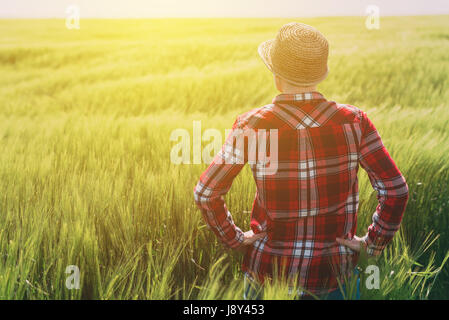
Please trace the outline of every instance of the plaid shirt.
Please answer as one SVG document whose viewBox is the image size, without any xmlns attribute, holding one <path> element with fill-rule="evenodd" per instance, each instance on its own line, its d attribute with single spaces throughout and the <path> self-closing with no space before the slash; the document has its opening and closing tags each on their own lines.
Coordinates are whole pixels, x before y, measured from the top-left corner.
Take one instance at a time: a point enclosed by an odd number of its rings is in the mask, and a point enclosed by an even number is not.
<svg viewBox="0 0 449 320">
<path fill-rule="evenodd" d="M 229 190 L 233 181 L 248 160 L 248 140 L 243 149 L 235 145 L 235 136 L 244 135 L 245 130 L 277 129 L 278 143 L 277 171 L 270 175 L 259 174 L 266 164 L 258 161 L 250 163 L 257 189 L 251 215 L 251 229 L 256 233 L 266 231 L 267 235 L 247 248 L 241 269 L 252 278 L 263 282 L 265 277 L 273 276 L 275 267 L 291 276 L 299 275 L 298 284 L 304 291 L 319 295 L 324 294 L 338 287 L 338 281 L 349 275 L 357 262 L 358 253 L 335 242 L 337 237 L 351 239 L 356 233 L 357 212 L 359 199 L 357 174 L 359 165 L 367 172 L 372 186 L 377 193 L 378 204 L 365 237 L 368 254 L 379 255 L 399 228 L 408 198 L 408 185 L 384 146 L 378 132 L 366 113 L 356 107 L 326 100 L 318 91 L 300 94 L 283 94 L 276 96 L 271 104 L 250 111 L 238 117 L 223 147 L 202 175 L 194 190 L 194 197 L 206 223 L 226 247 L 233 248 L 239 247 L 243 240 L 243 231 L 234 224 L 223 197 Z M 244 153 L 243 161 L 231 163 L 222 160 Z"/>
</svg>

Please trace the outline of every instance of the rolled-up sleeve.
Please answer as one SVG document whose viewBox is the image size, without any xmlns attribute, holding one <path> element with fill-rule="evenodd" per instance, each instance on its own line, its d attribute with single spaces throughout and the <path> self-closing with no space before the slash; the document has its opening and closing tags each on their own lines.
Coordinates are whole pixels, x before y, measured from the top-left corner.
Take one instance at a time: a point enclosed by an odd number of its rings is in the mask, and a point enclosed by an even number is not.
<svg viewBox="0 0 449 320">
<path fill-rule="evenodd" d="M 237 118 L 220 152 L 214 158 L 208 167 L 203 173 L 194 189 L 194 198 L 196 203 L 202 214 L 202 216 L 207 225 L 214 233 L 225 247 L 230 248 L 236 248 L 243 242 L 244 238 L 242 230 L 236 226 L 224 200 L 224 196 L 229 190 L 235 177 L 240 173 L 247 161 L 246 148 L 244 133 L 241 123 Z M 239 144 L 238 141 L 243 141 L 243 144 Z"/>
<path fill-rule="evenodd" d="M 362 137 L 360 145 L 360 163 L 362 168 L 367 172 L 372 186 L 377 193 L 378 204 L 372 218 L 372 224 L 368 227 L 368 231 L 364 237 L 367 247 L 368 254 L 373 255 L 379 255 L 385 247 L 392 239 L 394 235 L 400 226 L 408 200 L 408 186 L 404 177 L 389 154 L 383 143 L 379 134 L 374 125 L 367 116 L 365 112 L 362 112 Z"/>
</svg>

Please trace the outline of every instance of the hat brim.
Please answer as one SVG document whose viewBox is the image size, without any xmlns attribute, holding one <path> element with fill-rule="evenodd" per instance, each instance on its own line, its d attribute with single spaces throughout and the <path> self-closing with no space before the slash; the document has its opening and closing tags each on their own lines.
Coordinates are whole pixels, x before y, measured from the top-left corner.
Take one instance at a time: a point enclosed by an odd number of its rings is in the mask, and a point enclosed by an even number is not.
<svg viewBox="0 0 449 320">
<path fill-rule="evenodd" d="M 260 44 L 258 48 L 258 52 L 261 58 L 269 70 L 273 73 L 274 73 L 272 66 L 271 55 L 271 51 L 273 46 L 274 40 L 275 39 L 271 39 Z"/>
<path fill-rule="evenodd" d="M 274 70 L 271 57 L 272 48 L 275 40 L 271 39 L 260 44 L 258 48 L 258 52 L 262 60 L 267 67 L 273 74 L 278 76 L 284 80 L 292 84 L 293 85 L 305 87 L 312 86 L 316 85 L 324 80 L 328 76 L 329 70 L 327 67 L 326 73 L 318 79 L 312 82 L 307 83 L 300 81 L 286 78 Z"/>
</svg>

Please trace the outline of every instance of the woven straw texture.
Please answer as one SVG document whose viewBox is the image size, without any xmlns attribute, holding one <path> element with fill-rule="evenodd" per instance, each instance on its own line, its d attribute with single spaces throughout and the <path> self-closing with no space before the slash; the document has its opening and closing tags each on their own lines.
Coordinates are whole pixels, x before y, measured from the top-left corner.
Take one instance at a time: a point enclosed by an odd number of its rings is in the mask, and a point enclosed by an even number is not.
<svg viewBox="0 0 449 320">
<path fill-rule="evenodd" d="M 324 36 L 316 29 L 311 26 L 305 24 L 292 22 L 285 25 L 279 30 L 275 39 L 266 41 L 259 46 L 258 50 L 259 54 L 271 72 L 286 80 L 290 83 L 294 85 L 306 87 L 315 85 L 325 79 L 328 73 L 328 67 L 327 63 L 329 47 L 328 42 Z"/>
</svg>

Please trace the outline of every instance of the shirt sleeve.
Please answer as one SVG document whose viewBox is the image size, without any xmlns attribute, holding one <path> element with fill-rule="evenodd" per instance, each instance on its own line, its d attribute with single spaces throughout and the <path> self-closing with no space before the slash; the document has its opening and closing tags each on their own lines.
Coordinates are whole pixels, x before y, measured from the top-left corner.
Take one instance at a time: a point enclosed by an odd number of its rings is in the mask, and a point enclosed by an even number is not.
<svg viewBox="0 0 449 320">
<path fill-rule="evenodd" d="M 247 144 L 241 122 L 237 118 L 230 133 L 220 151 L 214 158 L 207 169 L 203 173 L 194 189 L 194 198 L 208 227 L 213 231 L 223 245 L 228 248 L 236 248 L 244 241 L 244 235 L 242 230 L 235 225 L 231 214 L 228 210 L 224 200 L 224 196 L 229 190 L 235 177 L 237 176 L 247 162 L 246 148 Z"/>
<path fill-rule="evenodd" d="M 367 250 L 368 254 L 376 256 L 380 254 L 385 247 L 391 240 L 396 232 L 399 228 L 408 200 L 408 186 L 404 177 L 401 173 L 386 149 L 377 130 L 374 125 L 367 116 L 365 112 L 362 112 L 362 134 L 360 146 L 360 163 L 362 168 L 367 172 L 372 186 L 377 193 L 378 204 L 372 218 L 372 223 L 368 228 L 368 232 L 363 238 L 367 246 Z"/>
</svg>

